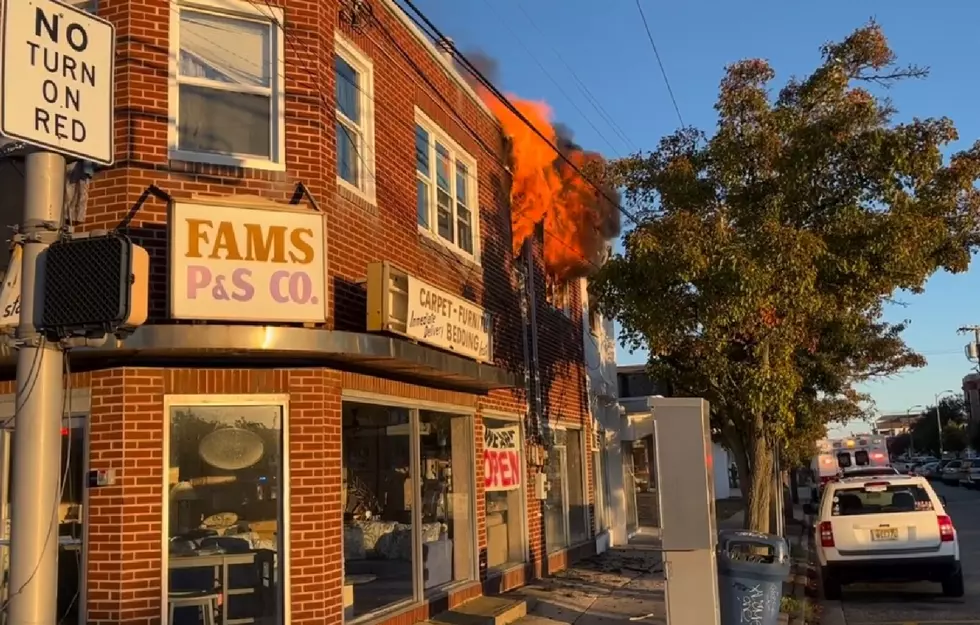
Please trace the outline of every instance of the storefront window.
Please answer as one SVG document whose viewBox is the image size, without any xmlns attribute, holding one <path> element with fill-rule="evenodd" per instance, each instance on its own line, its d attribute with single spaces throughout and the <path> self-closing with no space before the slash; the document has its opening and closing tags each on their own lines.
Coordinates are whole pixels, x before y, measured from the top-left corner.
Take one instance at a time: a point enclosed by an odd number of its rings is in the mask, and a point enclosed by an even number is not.
<svg viewBox="0 0 980 625">
<path fill-rule="evenodd" d="M 345 581 L 343 595 L 345 618 L 349 620 L 414 598 L 414 580 L 415 551 L 413 547 L 413 509 L 415 498 L 411 465 L 412 431 L 409 411 L 402 408 L 351 402 L 343 402 L 343 474 L 342 504 L 344 515 L 344 543 Z"/>
<path fill-rule="evenodd" d="M 546 548 L 549 553 L 562 549 L 568 546 L 566 503 L 567 482 L 565 476 L 565 430 L 554 430 L 555 443 L 549 452 L 545 469 L 548 483 L 548 489 L 544 505 L 545 538 Z"/>
<path fill-rule="evenodd" d="M 524 520 L 525 498 L 524 494 L 525 474 L 522 452 L 523 438 L 519 422 L 488 418 L 484 418 L 484 474 L 487 541 L 487 568 L 500 569 L 523 562 L 525 558 L 525 543 Z"/>
<path fill-rule="evenodd" d="M 421 501 L 424 590 L 430 591 L 450 582 L 472 579 L 474 571 L 475 534 L 473 504 L 473 438 L 471 417 L 426 410 L 419 410 Z"/>
<path fill-rule="evenodd" d="M 284 411 L 281 405 L 242 404 L 229 405 L 177 405 L 170 408 L 168 526 L 169 530 L 168 599 L 175 623 L 197 624 L 200 620 L 199 605 L 184 607 L 188 596 L 214 595 L 215 599 L 208 605 L 218 613 L 219 622 L 275 622 L 281 613 L 280 571 L 283 528 L 282 471 L 284 464 L 282 437 Z"/>
<path fill-rule="evenodd" d="M 569 527 L 571 543 L 576 544 L 588 540 L 590 536 L 589 528 L 588 501 L 584 479 L 585 477 L 584 434 L 582 430 L 568 429 L 566 436 L 566 443 Z"/>
<path fill-rule="evenodd" d="M 82 580 L 83 501 L 85 484 L 86 459 L 84 455 L 86 430 L 84 417 L 75 417 L 70 419 L 64 419 L 61 434 L 61 473 L 63 485 L 58 515 L 59 552 L 58 556 L 57 611 L 59 623 L 80 623 L 80 595 Z M 0 444 L 6 453 L 4 476 L 6 499 L 2 517 L 4 537 L 10 538 L 11 503 L 14 499 L 14 486 L 13 470 L 16 452 L 12 427 L 6 427 L 0 433 L 4 440 Z M 2 547 L 2 590 L 0 594 L 0 601 L 6 601 L 9 597 L 8 577 L 9 567 L 9 549 Z"/>
</svg>

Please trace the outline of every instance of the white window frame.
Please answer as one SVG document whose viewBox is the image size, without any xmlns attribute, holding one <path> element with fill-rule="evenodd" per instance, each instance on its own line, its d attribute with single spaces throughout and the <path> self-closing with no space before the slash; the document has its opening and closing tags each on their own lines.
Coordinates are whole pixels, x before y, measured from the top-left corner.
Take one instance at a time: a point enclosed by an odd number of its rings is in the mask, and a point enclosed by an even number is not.
<svg viewBox="0 0 980 625">
<path fill-rule="evenodd" d="M 488 568 L 488 575 L 492 577 L 502 575 L 509 570 L 526 566 L 530 559 L 530 547 L 528 517 L 528 487 L 527 483 L 528 473 L 528 466 L 526 456 L 526 437 L 524 424 L 520 416 L 515 414 L 484 409 L 480 414 L 485 431 L 485 419 L 495 420 L 517 425 L 519 429 L 519 458 L 522 474 L 522 480 L 519 489 L 522 504 L 519 522 L 524 539 L 522 547 L 523 561 L 519 563 L 510 562 L 501 567 Z M 486 491 L 484 491 L 484 506 L 486 503 Z M 482 521 L 486 524 L 486 513 Z"/>
<path fill-rule="evenodd" d="M 359 185 L 354 185 L 344 179 L 335 171 L 337 184 L 373 205 L 376 203 L 376 164 L 374 88 L 374 67 L 372 61 L 355 45 L 339 33 L 335 33 L 335 55 L 339 56 L 359 74 L 359 104 L 362 120 L 358 131 L 356 152 L 359 181 Z M 341 113 L 335 103 L 334 110 L 334 117 L 345 126 L 351 128 L 358 128 L 356 124 Z"/>
<path fill-rule="evenodd" d="M 285 87 L 285 54 L 282 27 L 284 23 L 284 13 L 282 9 L 270 6 L 264 6 L 245 0 L 172 0 L 170 14 L 168 107 L 169 111 L 168 136 L 168 156 L 170 160 L 186 162 L 274 171 L 286 171 Z M 178 143 L 179 83 L 192 83 L 191 79 L 179 78 L 180 40 L 180 10 L 185 9 L 210 13 L 229 18 L 263 22 L 270 25 L 271 44 L 275 54 L 273 62 L 270 99 L 272 108 L 270 119 L 271 155 L 268 159 L 262 157 L 181 150 Z M 216 87 L 211 80 L 201 86 Z M 240 90 L 242 86 L 238 85 L 233 89 Z"/>
<path fill-rule="evenodd" d="M 170 497 L 169 472 L 171 433 L 171 413 L 173 407 L 225 407 L 248 406 L 278 406 L 281 410 L 281 480 L 278 495 L 282 513 L 282 526 L 277 531 L 281 537 L 277 564 L 279 580 L 281 580 L 281 601 L 277 618 L 280 623 L 287 625 L 291 622 L 290 581 L 291 551 L 290 446 L 289 433 L 290 427 L 289 394 L 240 394 L 212 395 L 194 394 L 190 395 L 164 395 L 163 402 L 162 510 L 161 539 L 161 595 L 161 623 L 168 623 L 169 549 L 169 539 Z"/>
<path fill-rule="evenodd" d="M 477 160 L 464 150 L 437 124 L 416 107 L 415 112 L 415 124 L 422 127 L 430 136 L 429 157 L 430 167 L 433 171 L 436 166 L 435 145 L 437 141 L 449 150 L 452 163 L 450 174 L 450 183 L 452 187 L 452 223 L 454 239 L 451 243 L 438 234 L 438 226 L 436 204 L 436 186 L 433 173 L 430 174 L 431 180 L 426 180 L 429 189 L 428 200 L 429 228 L 417 223 L 419 233 L 443 246 L 465 259 L 479 265 L 481 256 L 480 217 L 480 208 Z M 469 252 L 460 247 L 457 216 L 456 175 L 456 161 L 464 163 L 468 171 L 466 181 L 471 223 L 473 253 Z M 413 126 L 412 143 L 414 149 L 415 134 Z M 416 169 L 416 180 L 421 176 L 420 172 Z"/>
</svg>

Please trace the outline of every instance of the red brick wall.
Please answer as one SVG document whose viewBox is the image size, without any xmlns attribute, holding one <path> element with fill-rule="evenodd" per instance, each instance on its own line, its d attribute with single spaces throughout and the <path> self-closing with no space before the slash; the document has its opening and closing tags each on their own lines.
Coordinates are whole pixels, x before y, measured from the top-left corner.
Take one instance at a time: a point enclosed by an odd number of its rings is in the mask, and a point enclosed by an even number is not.
<svg viewBox="0 0 980 625">
<path fill-rule="evenodd" d="M 151 196 L 133 213 L 150 184 L 178 199 L 193 195 L 251 194 L 286 202 L 300 181 L 313 193 L 327 220 L 330 328 L 364 331 L 365 301 L 361 286 L 369 262 L 386 260 L 453 293 L 464 294 L 495 314 L 495 353 L 497 364 L 515 372 L 522 369 L 521 317 L 511 254 L 508 178 L 499 129 L 380 0 L 372 2 L 375 23 L 355 33 L 338 21 L 340 0 L 269 0 L 286 12 L 286 172 L 271 172 L 168 161 L 167 149 L 169 28 L 172 0 L 99 0 L 98 13 L 117 25 L 116 167 L 98 172 L 89 193 L 87 228 L 114 228 L 130 215 L 129 232 L 152 253 L 152 322 L 164 322 L 167 281 L 165 204 Z M 340 622 L 340 388 L 349 388 L 476 406 L 521 415 L 526 407 L 523 389 L 496 391 L 483 399 L 327 370 L 175 370 L 131 368 L 92 372 L 88 381 L 92 388 L 92 468 L 115 468 L 121 472 L 117 485 L 92 491 L 89 509 L 89 623 L 159 623 L 163 473 L 164 394 L 289 393 L 291 402 L 292 622 Z M 414 109 L 416 105 L 477 160 L 482 260 L 480 267 L 462 260 L 418 234 L 415 220 Z M 370 207 L 335 184 L 333 36 L 339 29 L 373 61 L 377 202 Z M 584 424 L 588 422 L 580 305 L 576 288 L 571 320 L 546 304 L 539 249 L 536 258 L 538 338 L 545 414 L 559 422 Z M 532 561 L 539 572 L 545 559 L 531 468 L 528 472 L 528 512 Z M 477 419 L 477 498 L 482 507 L 482 423 Z M 509 576 L 506 585 L 522 582 L 523 574 Z M 403 616 L 401 620 L 425 617 L 422 610 Z M 485 547 L 486 533 L 480 522 L 479 545 Z M 450 602 L 473 594 L 468 588 Z"/>
</svg>

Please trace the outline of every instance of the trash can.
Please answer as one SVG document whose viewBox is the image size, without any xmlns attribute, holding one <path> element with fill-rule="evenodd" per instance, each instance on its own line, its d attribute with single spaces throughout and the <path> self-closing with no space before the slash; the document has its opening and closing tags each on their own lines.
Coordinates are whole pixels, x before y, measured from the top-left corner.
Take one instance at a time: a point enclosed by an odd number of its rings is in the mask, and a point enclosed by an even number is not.
<svg viewBox="0 0 980 625">
<path fill-rule="evenodd" d="M 719 595 L 722 625 L 777 625 L 779 617 L 783 583 L 789 574 L 790 556 L 787 542 L 779 536 L 741 530 L 723 530 L 719 532 L 716 555 L 719 584 Z"/>
</svg>

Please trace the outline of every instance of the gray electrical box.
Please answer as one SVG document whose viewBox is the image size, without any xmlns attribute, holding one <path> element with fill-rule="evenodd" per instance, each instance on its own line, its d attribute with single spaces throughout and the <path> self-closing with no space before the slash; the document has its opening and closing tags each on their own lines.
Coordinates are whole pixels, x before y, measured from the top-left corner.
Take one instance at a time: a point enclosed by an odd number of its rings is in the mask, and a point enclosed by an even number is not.
<svg viewBox="0 0 980 625">
<path fill-rule="evenodd" d="M 709 405 L 704 399 L 694 398 L 644 397 L 621 400 L 630 421 L 631 436 L 636 440 L 652 434 L 655 445 L 655 476 L 660 509 L 661 535 L 666 582 L 667 624 L 672 625 L 720 625 L 718 580 L 715 553 L 717 538 L 715 508 L 712 443 L 709 420 Z"/>
</svg>

